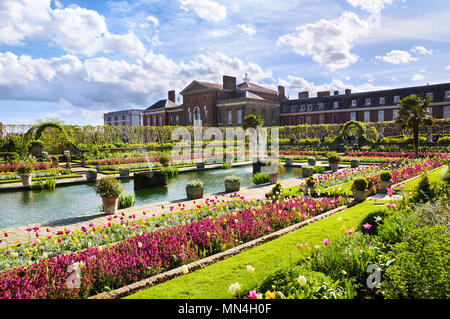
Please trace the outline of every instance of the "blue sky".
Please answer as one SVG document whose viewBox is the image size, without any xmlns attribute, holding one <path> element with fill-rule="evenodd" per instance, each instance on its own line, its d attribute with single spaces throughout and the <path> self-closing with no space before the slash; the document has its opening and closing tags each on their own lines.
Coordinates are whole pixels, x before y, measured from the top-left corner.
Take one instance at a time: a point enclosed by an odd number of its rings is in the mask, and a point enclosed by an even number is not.
<svg viewBox="0 0 450 319">
<path fill-rule="evenodd" d="M 247 0 L 166 0 L 109 1 L 53 0 L 1 0 L 0 5 L 0 122 L 11 124 L 29 124 L 41 119 L 57 117 L 71 124 L 101 124 L 103 112 L 128 108 L 144 108 L 167 95 L 167 90 L 174 89 L 179 92 L 193 79 L 220 83 L 223 75 L 236 76 L 240 81 L 247 72 L 251 81 L 273 88 L 283 84 L 291 99 L 300 91 L 309 90 L 314 97 L 316 91 L 351 88 L 354 92 L 446 82 L 450 82 L 450 32 L 448 26 L 450 15 L 450 2 L 442 0 L 426 1 L 400 0 Z"/>
</svg>

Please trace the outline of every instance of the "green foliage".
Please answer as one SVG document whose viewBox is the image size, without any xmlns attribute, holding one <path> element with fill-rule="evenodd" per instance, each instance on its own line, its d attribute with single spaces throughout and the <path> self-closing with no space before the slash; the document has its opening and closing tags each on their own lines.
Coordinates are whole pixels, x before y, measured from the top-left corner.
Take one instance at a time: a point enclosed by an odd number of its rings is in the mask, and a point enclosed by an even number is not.
<svg viewBox="0 0 450 319">
<path fill-rule="evenodd" d="M 384 223 L 384 219 L 391 213 L 386 209 L 379 209 L 366 215 L 360 223 L 357 228 L 357 231 L 361 231 L 364 234 L 373 235 L 377 235 L 379 226 Z M 364 229 L 363 225 L 366 225 L 364 224 L 369 224 L 371 225 L 370 229 Z"/>
<path fill-rule="evenodd" d="M 26 164 L 19 167 L 18 166 L 17 173 L 20 175 L 31 175 L 34 171 L 34 166 L 31 164 Z"/>
<path fill-rule="evenodd" d="M 32 190 L 44 190 L 51 191 L 55 190 L 57 181 L 56 180 L 55 178 L 52 178 L 44 180 L 39 180 L 35 182 L 30 186 Z"/>
<path fill-rule="evenodd" d="M 319 174 L 324 172 L 325 171 L 325 167 L 323 166 L 314 166 L 313 168 L 314 174 Z"/>
<path fill-rule="evenodd" d="M 264 277 L 264 278 L 255 290 L 263 292 L 270 291 L 279 291 L 289 299 L 293 298 L 298 299 L 337 299 L 350 298 L 355 292 L 349 294 L 345 288 L 341 286 L 339 281 L 334 281 L 329 277 L 322 273 L 309 270 L 307 267 L 279 267 Z M 307 281 L 304 285 L 300 285 L 298 278 L 303 275 Z"/>
<path fill-rule="evenodd" d="M 388 244 L 395 244 L 400 242 L 414 229 L 415 225 L 415 221 L 413 217 L 405 210 L 400 210 L 383 218 L 384 222 L 378 226 L 378 236 L 381 242 Z"/>
<path fill-rule="evenodd" d="M 419 205 L 415 206 L 415 211 L 411 214 L 415 217 L 416 225 L 418 228 L 427 226 L 431 227 L 436 225 L 443 226 L 447 227 L 447 232 L 450 232 L 450 202 L 445 198 L 444 198 L 435 202 L 429 202 Z"/>
<path fill-rule="evenodd" d="M 204 186 L 203 182 L 202 182 L 198 180 L 192 180 L 194 181 L 190 181 L 186 186 L 188 188 L 192 188 L 192 189 L 196 188 L 200 188 Z"/>
<path fill-rule="evenodd" d="M 254 173 L 252 177 L 253 183 L 257 185 L 261 184 L 268 183 L 270 179 L 269 176 L 269 174 L 261 173 Z"/>
<path fill-rule="evenodd" d="M 229 163 L 222 163 L 221 168 L 224 169 L 230 169 L 231 168 L 231 164 Z"/>
<path fill-rule="evenodd" d="M 118 209 L 123 209 L 131 207 L 135 205 L 135 201 L 134 196 L 133 194 L 126 195 L 128 194 L 122 193 L 119 198 L 118 205 Z"/>
<path fill-rule="evenodd" d="M 174 167 L 170 167 L 172 166 L 168 167 L 165 167 L 161 168 L 161 170 L 167 172 L 168 176 L 169 177 L 173 177 L 178 176 L 179 172 L 178 168 Z"/>
<path fill-rule="evenodd" d="M 436 190 L 431 184 L 427 174 L 422 174 L 421 178 L 418 185 L 417 186 L 414 191 L 413 196 L 410 198 L 412 202 L 417 203 L 424 203 L 433 200 L 437 195 Z"/>
<path fill-rule="evenodd" d="M 309 176 L 306 181 L 306 185 L 310 187 L 314 187 L 316 184 L 316 182 L 313 176 Z"/>
<path fill-rule="evenodd" d="M 384 171 L 380 173 L 380 180 L 383 181 L 391 181 L 392 179 L 392 173 L 389 171 Z"/>
<path fill-rule="evenodd" d="M 120 182 L 116 178 L 112 176 L 107 176 L 109 177 L 104 177 L 98 180 L 97 181 L 95 185 L 95 190 L 98 195 L 102 197 L 118 197 L 123 192 L 123 188 Z"/>
<path fill-rule="evenodd" d="M 367 268 L 369 264 L 376 263 L 379 250 L 374 246 L 370 244 L 370 238 L 359 233 L 355 233 L 351 235 L 346 234 L 341 236 L 326 246 L 319 250 L 315 256 L 310 261 L 310 265 L 312 270 L 324 273 L 334 280 L 338 280 L 344 278 L 348 278 L 353 282 L 361 286 L 365 286 L 367 277 Z"/>
<path fill-rule="evenodd" d="M 160 164 L 164 166 L 168 165 L 170 163 L 171 159 L 170 155 L 166 153 L 164 153 L 164 154 L 160 156 L 159 161 Z"/>
<path fill-rule="evenodd" d="M 341 159 L 340 158 L 340 157 L 337 152 L 333 151 L 332 152 L 328 152 L 326 155 L 327 158 L 329 163 L 331 164 L 332 163 L 339 163 Z"/>
<path fill-rule="evenodd" d="M 269 193 L 269 199 L 270 197 L 273 201 L 277 201 L 277 200 L 281 201 L 284 199 L 283 188 L 281 184 L 282 183 L 276 183 L 275 186 L 274 185 Z"/>
<path fill-rule="evenodd" d="M 365 178 L 359 177 L 355 179 L 353 183 L 353 188 L 358 191 L 363 191 L 367 190 L 368 186 L 368 182 Z"/>
<path fill-rule="evenodd" d="M 252 128 L 257 128 L 263 126 L 264 122 L 264 119 L 259 115 L 258 115 L 251 114 L 244 117 L 242 125 L 243 129 Z"/>
<path fill-rule="evenodd" d="M 450 276 L 449 272 L 450 268 L 450 240 L 448 234 L 444 226 L 436 226 L 432 227 L 424 227 L 413 231 L 405 241 L 394 246 L 391 255 L 395 260 L 394 264 L 387 268 L 382 285 L 387 298 L 438 299 L 446 299 L 450 298 Z"/>
<path fill-rule="evenodd" d="M 241 181 L 241 178 L 239 176 L 233 175 L 229 175 L 231 176 L 226 176 L 225 179 L 226 182 L 236 183 Z"/>
</svg>

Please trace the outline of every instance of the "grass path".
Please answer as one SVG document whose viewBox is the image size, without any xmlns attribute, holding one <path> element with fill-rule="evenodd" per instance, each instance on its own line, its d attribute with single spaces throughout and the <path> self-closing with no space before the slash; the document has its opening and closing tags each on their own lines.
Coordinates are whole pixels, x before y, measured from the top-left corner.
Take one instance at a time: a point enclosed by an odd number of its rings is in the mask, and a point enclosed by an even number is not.
<svg viewBox="0 0 450 319">
<path fill-rule="evenodd" d="M 448 168 L 449 167 L 446 166 L 427 174 L 430 181 L 431 182 L 435 181 L 442 180 L 442 178 L 446 172 Z M 419 177 L 405 183 L 404 186 L 404 191 L 413 191 L 417 186 L 418 185 L 421 178 Z"/>
<path fill-rule="evenodd" d="M 230 284 L 238 281 L 244 291 L 253 287 L 252 282 L 257 283 L 277 265 L 289 265 L 290 252 L 293 264 L 307 256 L 309 251 L 305 249 L 300 250 L 295 247 L 297 243 L 307 243 L 311 246 L 320 245 L 324 237 L 332 240 L 342 233 L 340 229 L 344 224 L 347 228 L 356 227 L 367 214 L 376 209 L 374 201 L 367 201 L 319 221 L 272 241 L 192 273 L 174 279 L 147 289 L 126 298 L 155 299 L 186 299 L 190 298 L 215 299 L 231 298 L 227 291 Z M 253 277 L 246 272 L 247 263 L 256 268 Z M 384 205 L 378 201 L 377 205 Z"/>
</svg>

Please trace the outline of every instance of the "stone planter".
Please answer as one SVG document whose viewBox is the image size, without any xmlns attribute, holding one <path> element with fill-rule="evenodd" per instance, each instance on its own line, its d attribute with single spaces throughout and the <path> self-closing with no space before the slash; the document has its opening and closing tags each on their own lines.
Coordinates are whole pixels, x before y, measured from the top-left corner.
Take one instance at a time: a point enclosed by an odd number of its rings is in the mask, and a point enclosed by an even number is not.
<svg viewBox="0 0 450 319">
<path fill-rule="evenodd" d="M 390 188 L 392 185 L 392 181 L 380 181 L 380 192 L 383 193 L 387 193 L 387 188 Z"/>
<path fill-rule="evenodd" d="M 236 192 L 240 190 L 240 181 L 236 182 L 225 181 L 225 189 L 227 193 L 234 192 Z"/>
<path fill-rule="evenodd" d="M 187 187 L 186 186 L 186 190 L 187 198 L 191 200 L 194 199 L 198 199 L 203 197 L 203 195 L 204 187 L 191 188 Z"/>
<path fill-rule="evenodd" d="M 93 181 L 97 179 L 97 172 L 95 171 L 96 172 L 92 171 L 86 171 L 86 179 L 90 181 Z"/>
<path fill-rule="evenodd" d="M 308 165 L 313 166 L 316 164 L 316 160 L 314 159 L 308 159 Z"/>
<path fill-rule="evenodd" d="M 350 163 L 350 167 L 353 168 L 357 168 L 359 165 L 359 161 L 355 160 L 351 160 Z"/>
<path fill-rule="evenodd" d="M 338 169 L 339 163 L 329 163 L 332 172 L 336 172 Z"/>
<path fill-rule="evenodd" d="M 293 158 L 285 158 L 285 163 L 287 166 L 291 166 L 293 163 Z"/>
<path fill-rule="evenodd" d="M 21 175 L 22 182 L 23 186 L 30 186 L 31 184 L 32 179 L 32 175 Z"/>
<path fill-rule="evenodd" d="M 313 175 L 314 174 L 314 170 L 311 168 L 302 168 L 302 176 L 304 177 L 308 177 Z"/>
<path fill-rule="evenodd" d="M 355 190 L 354 192 L 353 190 L 353 196 L 355 200 L 361 202 L 365 201 L 368 195 L 368 190 L 362 191 Z"/>
<path fill-rule="evenodd" d="M 120 177 L 129 177 L 130 175 L 130 170 L 128 169 L 122 170 L 124 169 L 120 170 L 119 171 Z"/>
<path fill-rule="evenodd" d="M 104 209 L 104 212 L 109 215 L 112 215 L 117 213 L 118 207 L 118 203 L 119 197 L 102 197 Z"/>
<path fill-rule="evenodd" d="M 205 163 L 196 163 L 196 167 L 199 169 L 201 169 L 205 168 Z"/>
<path fill-rule="evenodd" d="M 275 173 L 273 173 L 269 174 L 269 182 L 272 184 L 276 184 L 277 182 L 279 173 L 277 172 Z"/>
</svg>

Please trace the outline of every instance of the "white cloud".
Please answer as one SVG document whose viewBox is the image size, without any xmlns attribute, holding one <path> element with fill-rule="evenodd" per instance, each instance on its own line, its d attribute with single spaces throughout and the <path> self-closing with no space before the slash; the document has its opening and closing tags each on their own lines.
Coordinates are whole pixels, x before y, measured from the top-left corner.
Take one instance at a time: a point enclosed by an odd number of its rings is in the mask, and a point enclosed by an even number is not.
<svg viewBox="0 0 450 319">
<path fill-rule="evenodd" d="M 446 68 L 446 70 L 449 70 L 450 72 L 450 66 L 449 64 Z"/>
<path fill-rule="evenodd" d="M 344 68 L 359 60 L 359 56 L 349 51 L 353 48 L 353 41 L 360 36 L 369 34 L 369 27 L 367 22 L 361 19 L 355 14 L 351 12 L 344 12 L 342 16 L 334 20 L 328 20 L 322 19 L 313 24 L 307 24 L 296 28 L 296 32 L 289 34 L 285 34 L 278 39 L 277 45 L 285 45 L 291 47 L 294 52 L 303 56 L 312 56 L 314 61 L 326 66 L 332 70 Z"/>
<path fill-rule="evenodd" d="M 12 0 L 0 1 L 0 44 L 15 45 L 23 44 L 24 40 L 51 40 L 67 52 L 75 54 L 82 54 L 88 56 L 92 56 L 99 52 L 112 53 L 122 53 L 129 56 L 144 56 L 145 48 L 141 41 L 131 32 L 124 34 L 115 34 L 108 32 L 104 17 L 97 12 L 73 5 L 65 8 L 56 4 L 57 9 L 50 8 L 51 0 L 21 0 L 20 2 Z"/>
<path fill-rule="evenodd" d="M 384 9 L 386 5 L 390 5 L 396 0 L 348 0 L 346 1 L 354 7 L 359 7 L 363 10 L 367 11 L 371 13 L 377 13 Z M 401 0 L 404 2 L 407 0 Z"/>
<path fill-rule="evenodd" d="M 189 61 L 177 63 L 163 55 L 150 52 L 134 63 L 121 60 L 113 60 L 103 57 L 88 58 L 83 61 L 72 55 L 67 55 L 59 58 L 43 59 L 34 59 L 26 55 L 18 56 L 10 52 L 0 53 L 0 100 L 16 100 L 41 101 L 59 103 L 62 99 L 75 106 L 93 110 L 118 107 L 122 108 L 133 107 L 145 107 L 166 95 L 167 90 L 172 89 L 179 91 L 194 79 L 211 82 L 221 83 L 223 75 L 236 76 L 239 80 L 247 72 L 252 81 L 257 83 L 266 79 L 271 79 L 272 75 L 271 71 L 264 71 L 259 65 L 252 63 L 247 63 L 235 57 L 231 57 L 219 52 L 210 52 L 198 55 Z"/>
<path fill-rule="evenodd" d="M 410 51 L 413 53 L 418 53 L 424 55 L 431 55 L 433 52 L 433 50 L 429 49 L 424 48 L 426 47 L 420 46 L 416 46 Z"/>
<path fill-rule="evenodd" d="M 360 77 L 363 79 L 364 79 L 369 82 L 373 82 L 375 80 L 373 76 L 374 75 L 368 74 L 370 73 L 366 73 Z"/>
<path fill-rule="evenodd" d="M 417 73 L 413 75 L 412 80 L 413 81 L 420 81 L 425 79 L 425 76 L 421 74 Z"/>
<path fill-rule="evenodd" d="M 147 16 L 146 19 L 152 23 L 155 27 L 158 27 L 159 25 L 159 21 L 156 17 L 152 16 Z"/>
<path fill-rule="evenodd" d="M 245 33 L 251 36 L 252 34 L 253 36 L 256 32 L 255 28 L 251 27 L 252 26 L 248 26 L 244 24 L 238 24 L 237 26 Z"/>
<path fill-rule="evenodd" d="M 389 52 L 384 56 L 376 56 L 375 58 L 382 61 L 393 64 L 405 64 L 409 63 L 413 61 L 417 61 L 418 59 L 414 57 L 412 57 L 410 53 L 406 51 L 398 50 L 393 50 Z"/>
<path fill-rule="evenodd" d="M 347 84 L 340 80 L 333 79 L 329 84 L 316 85 L 314 82 L 310 82 L 301 77 L 293 76 L 288 76 L 287 80 L 281 79 L 277 79 L 281 86 L 282 84 L 286 89 L 294 91 L 307 91 L 310 93 L 310 97 L 315 95 L 321 91 L 333 91 L 338 90 L 342 95 L 345 89 L 350 89 L 354 92 L 362 92 L 373 91 L 378 90 L 389 89 L 389 87 L 383 86 L 376 86 L 370 83 L 365 83 L 360 85 L 356 85 Z"/>
<path fill-rule="evenodd" d="M 208 0 L 178 0 L 181 4 L 181 8 L 186 11 L 194 11 L 202 20 L 217 22 L 225 19 L 227 15 L 226 7 L 214 1 Z"/>
</svg>

